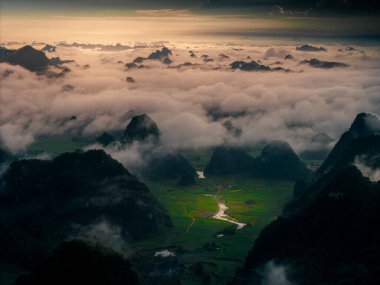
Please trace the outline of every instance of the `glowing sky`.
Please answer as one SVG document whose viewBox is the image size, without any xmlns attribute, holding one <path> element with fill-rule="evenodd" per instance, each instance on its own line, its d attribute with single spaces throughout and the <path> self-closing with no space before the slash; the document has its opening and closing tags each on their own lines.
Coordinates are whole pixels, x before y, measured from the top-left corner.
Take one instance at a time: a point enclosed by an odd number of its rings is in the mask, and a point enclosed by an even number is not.
<svg viewBox="0 0 380 285">
<path fill-rule="evenodd" d="M 364 37 L 378 36 L 377 19 L 371 19 L 376 24 L 368 25 L 368 17 L 364 23 L 362 18 L 344 19 L 329 18 L 325 19 L 300 17 L 288 18 L 251 17 L 204 15 L 198 15 L 182 10 L 178 11 L 158 10 L 146 10 L 144 11 L 135 11 L 133 15 L 126 12 L 124 16 L 120 15 L 105 16 L 95 15 L 59 15 L 37 14 L 31 15 L 19 14 L 4 15 L 1 19 L 1 41 L 66 41 L 110 43 L 146 40 L 177 40 L 181 38 L 192 39 L 206 39 L 233 36 L 242 38 L 264 36 L 273 37 L 278 36 L 291 38 L 296 37 L 347 37 L 351 36 Z"/>
<path fill-rule="evenodd" d="M 27 0 L 1 0 L 1 27 L 0 38 L 1 42 L 10 41 L 68 41 L 110 43 L 144 40 L 178 40 L 183 37 L 187 39 L 202 39 L 219 38 L 232 36 L 241 38 L 254 37 L 285 37 L 289 39 L 293 37 L 380 37 L 380 22 L 377 13 L 363 13 L 355 15 L 345 13 L 334 16 L 327 14 L 322 17 L 310 13 L 313 1 L 284 1 L 249 0 L 231 1 L 227 0 L 215 1 L 195 0 L 191 1 L 177 0 L 113 0 L 109 1 L 101 0 Z M 297 5 L 280 7 L 273 4 L 280 3 L 297 3 Z M 258 1 L 269 5 L 257 5 Z M 310 6 L 300 5 L 301 2 Z"/>
</svg>

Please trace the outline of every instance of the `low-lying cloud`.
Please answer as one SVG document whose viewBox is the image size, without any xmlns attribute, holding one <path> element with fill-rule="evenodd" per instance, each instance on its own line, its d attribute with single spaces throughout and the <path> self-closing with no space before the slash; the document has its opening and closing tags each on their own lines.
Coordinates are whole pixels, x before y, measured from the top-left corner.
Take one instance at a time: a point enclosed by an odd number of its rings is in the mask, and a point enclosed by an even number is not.
<svg viewBox="0 0 380 285">
<path fill-rule="evenodd" d="M 296 285 L 287 279 L 286 272 L 286 267 L 282 265 L 278 264 L 277 264 L 273 261 L 271 261 L 264 265 L 264 270 L 262 278 L 260 285 Z"/>
<path fill-rule="evenodd" d="M 52 79 L 37 75 L 17 66 L 0 64 L 1 89 L 0 122 L 0 137 L 2 146 L 14 152 L 23 150 L 40 136 L 55 135 L 85 136 L 93 138 L 105 131 L 122 131 L 128 122 L 126 114 L 132 110 L 137 114 L 147 113 L 157 122 L 162 134 L 162 142 L 168 147 L 173 148 L 214 146 L 225 142 L 245 144 L 251 144 L 264 140 L 287 140 L 298 152 L 329 147 L 350 124 L 357 113 L 362 112 L 378 113 L 380 102 L 378 95 L 380 91 L 379 67 L 380 57 L 378 47 L 359 47 L 352 51 L 346 51 L 345 46 L 329 44 L 325 53 L 318 53 L 295 51 L 295 45 L 276 46 L 245 44 L 177 44 L 167 44 L 172 51 L 173 66 L 189 62 L 199 65 L 178 69 L 169 67 L 158 61 L 148 60 L 143 62 L 144 68 L 128 70 L 124 65 L 139 56 L 146 57 L 156 48 L 134 49 L 110 52 L 74 47 L 58 47 L 56 52 L 49 53 L 48 57 L 59 56 L 65 59 L 74 59 L 76 63 L 65 64 L 72 70 L 62 78 Z M 248 56 L 267 65 L 280 61 L 281 66 L 296 71 L 292 73 L 232 71 L 228 64 L 237 60 L 245 60 Z M 322 70 L 299 64 L 302 60 L 314 58 L 327 61 L 332 60 L 346 63 L 350 67 L 342 69 Z M 233 137 L 222 125 L 227 119 L 243 131 L 239 138 Z M 322 134 L 333 139 L 328 145 L 314 138 Z M 200 57 L 205 53 L 215 61 L 205 63 Z M 291 54 L 298 60 L 280 60 L 287 54 Z M 126 82 L 128 76 L 134 79 L 135 83 Z M 228 60 L 218 57 L 222 53 L 228 56 Z M 197 58 L 190 57 L 189 51 L 195 52 Z M 89 69 L 80 68 L 89 63 Z"/>
<path fill-rule="evenodd" d="M 98 220 L 99 221 L 88 226 L 83 226 L 73 225 L 73 227 L 77 233 L 70 238 L 75 239 L 80 239 L 95 245 L 100 244 L 117 252 L 122 255 L 126 256 L 127 245 L 122 235 L 122 230 L 120 226 L 114 225 L 105 219 Z"/>
<path fill-rule="evenodd" d="M 357 156 L 355 159 L 354 164 L 361 172 L 363 176 L 368 178 L 371 182 L 376 182 L 380 181 L 380 170 L 379 165 L 371 165 L 371 161 L 370 163 L 367 158 L 362 156 Z M 376 156 L 372 158 L 372 161 L 376 161 L 374 160 L 380 161 L 380 156 Z"/>
</svg>

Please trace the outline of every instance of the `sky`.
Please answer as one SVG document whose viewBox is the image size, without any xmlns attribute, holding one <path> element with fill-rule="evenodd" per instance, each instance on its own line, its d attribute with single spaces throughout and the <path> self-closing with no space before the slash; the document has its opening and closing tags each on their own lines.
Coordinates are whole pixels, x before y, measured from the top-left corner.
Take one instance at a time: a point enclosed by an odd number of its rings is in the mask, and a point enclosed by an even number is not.
<svg viewBox="0 0 380 285">
<path fill-rule="evenodd" d="M 351 13 L 352 10 L 340 9 L 327 10 L 321 13 L 309 8 L 317 5 L 312 1 L 279 1 L 282 6 L 277 5 L 272 1 L 246 1 L 210 0 L 206 2 L 202 0 L 187 1 L 177 0 L 156 1 L 142 0 L 74 0 L 1 0 L 1 19 L 0 42 L 13 41 L 66 41 L 111 43 L 147 40 L 205 40 L 231 37 L 243 39 L 258 37 L 283 37 L 289 39 L 300 37 L 311 38 L 359 38 L 376 39 L 380 38 L 380 19 L 376 9 L 355 10 L 361 13 Z M 377 7 L 376 1 L 372 6 Z"/>
<path fill-rule="evenodd" d="M 249 6 L 266 5 L 276 5 L 274 4 L 296 7 L 325 7 L 346 9 L 354 7 L 367 8 L 379 7 L 376 0 L 331 0 L 327 1 L 315 0 L 4 0 L 3 1 L 15 4 L 20 3 L 31 3 L 39 5 L 52 5 L 68 3 L 76 5 L 110 6 L 139 7 L 161 7 L 165 8 L 182 7 L 202 7 L 206 8 L 219 7 L 234 7 L 241 6 L 245 7 Z"/>
</svg>

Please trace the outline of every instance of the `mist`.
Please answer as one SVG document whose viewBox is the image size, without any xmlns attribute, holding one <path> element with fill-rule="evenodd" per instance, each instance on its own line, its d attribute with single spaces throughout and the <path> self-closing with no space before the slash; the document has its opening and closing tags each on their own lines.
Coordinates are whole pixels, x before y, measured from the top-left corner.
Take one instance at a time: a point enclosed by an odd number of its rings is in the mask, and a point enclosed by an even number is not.
<svg viewBox="0 0 380 285">
<path fill-rule="evenodd" d="M 61 78 L 50 78 L 30 72 L 19 66 L 12 66 L 4 63 L 0 64 L 1 89 L 0 100 L 0 134 L 1 146 L 15 153 L 23 151 L 39 137 L 63 135 L 85 137 L 94 140 L 101 132 L 123 131 L 129 121 L 128 112 L 133 110 L 135 114 L 147 113 L 156 121 L 162 134 L 161 139 L 164 146 L 175 149 L 209 147 L 226 143 L 250 145 L 261 141 L 276 140 L 287 140 L 297 152 L 330 148 L 342 132 L 346 130 L 357 113 L 362 112 L 378 113 L 380 109 L 379 48 L 370 46 L 348 46 L 337 43 L 317 44 L 326 48 L 328 52 L 302 52 L 295 49 L 299 45 L 292 42 L 274 46 L 252 41 L 253 42 L 195 43 L 165 43 L 172 51 L 172 64 L 166 65 L 159 61 L 149 60 L 143 62 L 144 68 L 129 69 L 124 66 L 139 56 L 146 57 L 158 48 L 148 43 L 141 48 L 132 48 L 128 50 L 107 52 L 77 47 L 58 47 L 56 52 L 48 53 L 48 57 L 58 56 L 62 59 L 74 59 L 74 63 L 65 64 L 71 71 Z M 258 61 L 267 66 L 280 66 L 293 72 L 258 72 L 232 71 L 229 64 L 237 60 Z M 316 68 L 299 63 L 312 58 L 345 63 L 349 67 L 328 69 Z M 243 131 L 241 137 L 233 137 L 222 125 L 227 119 Z M 327 142 L 315 138 L 322 134 L 332 139 Z M 214 61 L 206 62 L 200 56 L 207 54 Z M 295 60 L 283 60 L 286 54 L 291 54 Z M 136 83 L 127 82 L 126 77 L 132 77 Z M 194 63 L 188 67 L 180 65 L 187 62 Z M 190 57 L 189 50 L 195 53 L 196 57 Z M 223 52 L 229 59 L 220 57 Z"/>
<path fill-rule="evenodd" d="M 85 241 L 91 244 L 96 245 L 100 244 L 126 257 L 127 248 L 127 244 L 124 239 L 122 235 L 122 230 L 120 226 L 114 225 L 105 219 L 100 219 L 100 220 L 88 226 L 84 226 L 72 225 L 76 232 L 70 239 L 77 239 Z"/>
<path fill-rule="evenodd" d="M 292 282 L 291 282 L 287 279 L 286 272 L 286 267 L 282 265 L 277 264 L 273 261 L 269 261 L 271 262 L 266 263 L 264 267 L 263 277 L 261 282 L 260 285 L 296 285 Z"/>
<path fill-rule="evenodd" d="M 376 182 L 380 181 L 380 168 L 378 168 L 378 165 L 371 165 L 371 160 L 373 162 L 377 160 L 378 161 L 380 157 L 378 155 L 374 157 L 369 161 L 367 160 L 370 160 L 366 157 L 362 156 L 358 156 L 355 158 L 354 165 L 359 169 L 363 176 L 368 178 L 371 182 Z"/>
</svg>

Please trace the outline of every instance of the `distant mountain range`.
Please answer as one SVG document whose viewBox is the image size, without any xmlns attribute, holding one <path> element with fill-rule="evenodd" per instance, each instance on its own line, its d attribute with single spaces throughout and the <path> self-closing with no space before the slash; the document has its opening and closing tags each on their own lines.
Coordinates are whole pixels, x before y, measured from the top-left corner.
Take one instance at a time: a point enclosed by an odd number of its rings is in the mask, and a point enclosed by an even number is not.
<svg viewBox="0 0 380 285">
<path fill-rule="evenodd" d="M 41 71 L 47 68 L 50 64 L 50 60 L 48 59 L 43 51 L 39 51 L 28 45 L 16 50 L 9 50 L 3 51 L 4 55 L 1 57 L 1 61 L 16 65 L 19 65 L 31 71 Z"/>
<path fill-rule="evenodd" d="M 242 174 L 257 177 L 276 179 L 286 179 L 295 180 L 301 178 L 307 178 L 311 172 L 307 169 L 305 164 L 301 162 L 297 155 L 287 142 L 279 141 L 273 141 L 264 148 L 260 156 L 255 158 L 248 154 L 247 150 L 242 147 L 230 146 L 220 146 L 215 149 L 209 162 L 204 171 L 206 175 L 221 175 Z"/>
<path fill-rule="evenodd" d="M 55 77 L 60 76 L 69 71 L 69 69 L 61 66 L 61 65 L 66 63 L 75 62 L 72 60 L 62 60 L 58 57 L 54 57 L 50 59 L 45 55 L 44 51 L 36 49 L 29 45 L 27 45 L 16 50 L 10 50 L 0 46 L 0 62 L 8 63 L 13 65 L 17 65 L 21 66 L 30 71 L 44 74 Z M 48 72 L 48 67 L 58 67 L 59 73 Z M 43 49 L 47 52 L 53 52 L 54 47 L 50 46 L 45 46 Z"/>
</svg>

